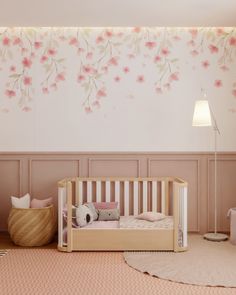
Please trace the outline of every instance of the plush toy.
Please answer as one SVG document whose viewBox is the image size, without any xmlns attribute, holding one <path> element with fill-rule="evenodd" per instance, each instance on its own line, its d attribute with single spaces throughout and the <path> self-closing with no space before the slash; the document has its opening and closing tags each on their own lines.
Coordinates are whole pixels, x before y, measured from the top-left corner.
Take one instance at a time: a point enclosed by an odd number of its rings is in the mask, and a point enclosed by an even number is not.
<svg viewBox="0 0 236 295">
<path fill-rule="evenodd" d="M 93 221 L 93 215 L 90 209 L 85 205 L 81 205 L 76 208 L 76 221 L 79 227 L 83 227 L 87 225 L 92 223 Z"/>
</svg>

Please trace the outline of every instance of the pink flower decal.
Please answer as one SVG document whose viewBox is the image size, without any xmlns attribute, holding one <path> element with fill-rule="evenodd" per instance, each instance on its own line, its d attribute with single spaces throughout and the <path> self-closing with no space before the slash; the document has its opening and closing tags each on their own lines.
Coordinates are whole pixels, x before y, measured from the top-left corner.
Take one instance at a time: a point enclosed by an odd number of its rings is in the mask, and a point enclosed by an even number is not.
<svg viewBox="0 0 236 295">
<path fill-rule="evenodd" d="M 16 71 L 16 67 L 15 66 L 11 66 L 10 69 L 11 72 L 15 72 Z"/>
<path fill-rule="evenodd" d="M 5 92 L 5 94 L 8 98 L 12 98 L 12 97 L 16 96 L 16 94 L 14 90 L 7 89 Z"/>
<path fill-rule="evenodd" d="M 134 27 L 132 31 L 136 33 L 140 33 L 141 32 L 141 28 L 139 27 Z"/>
<path fill-rule="evenodd" d="M 114 79 L 115 82 L 120 82 L 121 78 L 118 76 L 117 75 Z"/>
<path fill-rule="evenodd" d="M 113 36 L 113 32 L 109 30 L 106 30 L 105 32 L 105 36 L 109 38 L 111 38 Z"/>
<path fill-rule="evenodd" d="M 86 56 L 86 59 L 92 59 L 93 57 L 93 53 L 92 52 L 88 52 Z"/>
<path fill-rule="evenodd" d="M 230 47 L 231 46 L 236 46 L 236 37 L 231 37 L 229 40 Z"/>
<path fill-rule="evenodd" d="M 157 54 L 154 58 L 154 62 L 157 63 L 155 62 L 160 62 L 161 61 L 161 57 L 158 55 Z"/>
<path fill-rule="evenodd" d="M 47 61 L 48 59 L 48 57 L 44 55 L 43 55 L 40 60 L 41 63 L 43 63 Z"/>
<path fill-rule="evenodd" d="M 5 46 L 10 46 L 11 41 L 8 37 L 4 37 L 2 40 L 2 44 Z"/>
<path fill-rule="evenodd" d="M 215 87 L 219 88 L 223 86 L 223 84 L 221 80 L 215 80 L 214 85 Z"/>
<path fill-rule="evenodd" d="M 22 40 L 18 37 L 16 37 L 15 39 L 14 37 L 13 44 L 14 45 L 21 45 L 22 44 Z"/>
<path fill-rule="evenodd" d="M 108 62 L 109 65 L 116 66 L 118 65 L 118 57 L 112 57 Z"/>
<path fill-rule="evenodd" d="M 220 67 L 222 69 L 220 70 L 226 71 L 230 70 L 229 69 L 226 65 L 224 65 Z"/>
<path fill-rule="evenodd" d="M 97 100 L 95 100 L 92 105 L 95 107 L 100 108 L 101 106 L 99 101 Z"/>
<path fill-rule="evenodd" d="M 104 38 L 102 36 L 98 36 L 96 39 L 96 43 L 98 44 L 104 42 Z"/>
<path fill-rule="evenodd" d="M 160 87 L 156 87 L 156 93 L 158 94 L 162 94 L 162 89 Z"/>
<path fill-rule="evenodd" d="M 149 50 L 150 48 L 150 50 L 155 48 L 157 44 L 156 43 L 156 42 L 149 41 L 145 43 L 145 45 Z"/>
<path fill-rule="evenodd" d="M 105 88 L 102 88 L 98 90 L 96 95 L 98 99 L 103 98 L 101 97 L 106 97 L 107 96 Z"/>
<path fill-rule="evenodd" d="M 202 62 L 202 67 L 206 69 L 208 68 L 210 64 L 208 60 L 206 60 Z"/>
<path fill-rule="evenodd" d="M 126 66 L 123 68 L 123 72 L 127 74 L 128 72 L 129 74 L 130 70 L 128 66 Z"/>
<path fill-rule="evenodd" d="M 192 29 L 189 29 L 189 33 L 191 34 L 192 38 L 196 38 L 198 34 L 198 30 L 194 28 L 190 28 Z"/>
<path fill-rule="evenodd" d="M 25 57 L 22 62 L 23 66 L 26 68 L 30 68 L 32 64 L 32 61 L 28 58 Z"/>
<path fill-rule="evenodd" d="M 209 49 L 212 54 L 217 53 L 218 53 L 219 50 L 218 47 L 212 44 L 210 44 L 209 47 Z"/>
<path fill-rule="evenodd" d="M 161 50 L 161 54 L 165 56 L 169 55 L 170 53 L 169 49 L 168 48 L 164 48 Z"/>
<path fill-rule="evenodd" d="M 134 59 L 135 57 L 135 55 L 133 54 L 129 54 L 127 55 L 129 59 Z"/>
<path fill-rule="evenodd" d="M 52 48 L 50 48 L 50 50 L 49 48 L 47 52 L 49 56 L 54 56 L 56 54 L 56 50 Z"/>
<path fill-rule="evenodd" d="M 69 45 L 76 46 L 78 46 L 78 42 L 77 38 L 74 37 L 69 40 Z"/>
<path fill-rule="evenodd" d="M 85 106 L 85 111 L 87 114 L 91 114 L 92 112 L 92 110 L 90 106 L 86 107 Z"/>
<path fill-rule="evenodd" d="M 56 79 L 57 82 L 61 81 L 65 81 L 65 73 L 62 72 L 62 73 L 57 74 Z"/>
<path fill-rule="evenodd" d="M 175 72 L 171 74 L 169 78 L 170 82 L 174 81 L 178 81 L 179 79 L 179 73 L 177 72 Z"/>
<path fill-rule="evenodd" d="M 43 94 L 49 94 L 49 90 L 48 87 L 43 87 L 42 90 Z"/>
<path fill-rule="evenodd" d="M 23 83 L 25 86 L 29 86 L 32 85 L 32 78 L 28 76 L 24 76 L 26 77 L 23 77 Z"/>
<path fill-rule="evenodd" d="M 193 50 L 189 53 L 194 57 L 196 56 L 200 53 L 196 50 Z"/>
<path fill-rule="evenodd" d="M 139 83 L 143 83 L 144 81 L 144 76 L 143 75 L 139 75 L 139 77 L 138 75 L 136 81 Z"/>
<path fill-rule="evenodd" d="M 35 41 L 34 43 L 34 47 L 36 50 L 41 48 L 42 46 L 42 42 L 38 41 Z"/>
<path fill-rule="evenodd" d="M 77 81 L 79 83 L 80 83 L 85 80 L 85 76 L 80 74 L 79 76 L 78 74 Z"/>
<path fill-rule="evenodd" d="M 225 34 L 225 32 L 223 28 L 218 28 L 216 31 L 218 36 L 220 36 L 224 34 Z"/>
<path fill-rule="evenodd" d="M 95 70 L 92 66 L 88 65 L 84 65 L 86 66 L 83 66 L 83 72 L 86 74 L 90 74 L 91 75 L 96 74 L 97 70 L 96 72 L 96 68 Z"/>
</svg>

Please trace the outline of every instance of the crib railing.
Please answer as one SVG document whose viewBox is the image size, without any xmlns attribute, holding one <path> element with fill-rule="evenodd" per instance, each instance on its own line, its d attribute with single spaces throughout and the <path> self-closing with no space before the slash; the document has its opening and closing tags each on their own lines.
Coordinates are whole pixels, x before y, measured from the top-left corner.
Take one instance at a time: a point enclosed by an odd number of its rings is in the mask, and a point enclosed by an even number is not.
<svg viewBox="0 0 236 295">
<path fill-rule="evenodd" d="M 62 236 L 63 228 L 62 210 L 66 205 L 68 208 L 68 228 L 72 228 L 71 219 L 71 204 L 78 205 L 88 202 L 118 202 L 121 216 L 136 215 L 148 211 L 161 212 L 167 215 L 174 215 L 174 222 L 176 238 L 176 247 L 187 247 L 187 183 L 181 179 L 172 177 L 155 177 L 141 178 L 103 177 L 85 178 L 77 177 L 75 178 L 65 179 L 59 182 L 58 197 L 58 209 L 59 218 L 58 223 L 59 245 L 63 245 L 63 240 Z"/>
<path fill-rule="evenodd" d="M 169 187 L 171 183 L 168 179 L 158 178 L 107 178 L 75 178 L 75 204 L 78 205 L 88 202 L 110 202 L 112 201 L 117 202 L 122 215 L 127 216 L 132 215 L 136 215 L 142 212 L 149 211 L 159 211 L 167 215 L 169 212 Z"/>
</svg>

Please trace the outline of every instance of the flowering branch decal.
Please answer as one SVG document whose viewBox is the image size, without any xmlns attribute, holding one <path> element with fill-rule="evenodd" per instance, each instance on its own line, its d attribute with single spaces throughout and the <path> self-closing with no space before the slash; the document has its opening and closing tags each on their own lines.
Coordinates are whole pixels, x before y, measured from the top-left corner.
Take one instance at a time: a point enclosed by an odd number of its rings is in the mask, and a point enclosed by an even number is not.
<svg viewBox="0 0 236 295">
<path fill-rule="evenodd" d="M 81 105 L 85 112 L 89 114 L 100 108 L 104 100 L 110 96 L 109 91 L 112 83 L 121 87 L 127 78 L 141 86 L 146 84 L 150 80 L 146 73 L 145 69 L 149 69 L 153 73 L 153 90 L 158 96 L 173 89 L 182 76 L 180 66 L 181 61 L 177 48 L 181 43 L 182 49 L 188 48 L 190 58 L 198 61 L 200 68 L 207 72 L 215 63 L 223 74 L 231 70 L 232 64 L 236 57 L 236 28 L 188 28 L 184 29 L 172 28 L 156 28 L 136 27 L 134 28 L 46 28 L 0 28 L 0 71 L 8 76 L 3 91 L 5 97 L 16 102 L 22 111 L 30 111 L 35 94 L 40 88 L 43 95 L 48 95 L 53 91 L 57 91 L 68 79 L 69 74 L 77 83 L 80 93 Z M 217 89 L 222 89 L 226 85 L 221 77 L 215 77 L 210 85 Z M 236 84 L 235 80 L 232 84 L 232 97 L 236 97 Z M 5 107 L 3 112 L 9 111 Z"/>
</svg>

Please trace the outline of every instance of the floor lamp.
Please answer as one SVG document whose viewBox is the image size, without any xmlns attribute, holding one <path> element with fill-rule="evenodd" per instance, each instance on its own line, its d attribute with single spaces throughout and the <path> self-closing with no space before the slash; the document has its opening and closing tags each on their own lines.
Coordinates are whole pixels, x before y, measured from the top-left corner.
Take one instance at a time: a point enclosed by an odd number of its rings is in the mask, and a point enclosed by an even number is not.
<svg viewBox="0 0 236 295">
<path fill-rule="evenodd" d="M 224 234 L 220 233 L 217 232 L 217 137 L 220 133 L 215 117 L 206 99 L 202 100 L 199 100 L 195 102 L 194 114 L 193 117 L 192 126 L 196 126 L 200 127 L 205 126 L 213 126 L 215 140 L 214 161 L 214 165 L 215 169 L 214 174 L 214 232 L 212 233 L 206 233 L 204 236 L 205 239 L 212 241 L 224 241 L 228 239 L 228 236 Z"/>
</svg>

